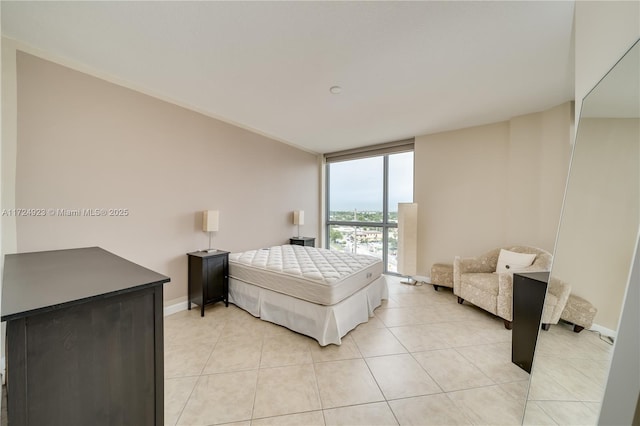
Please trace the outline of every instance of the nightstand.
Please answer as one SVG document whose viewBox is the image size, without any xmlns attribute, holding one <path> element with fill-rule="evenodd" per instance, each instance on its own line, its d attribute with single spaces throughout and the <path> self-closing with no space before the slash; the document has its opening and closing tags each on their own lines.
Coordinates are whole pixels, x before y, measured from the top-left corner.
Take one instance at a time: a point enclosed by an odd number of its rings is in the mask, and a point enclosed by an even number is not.
<svg viewBox="0 0 640 426">
<path fill-rule="evenodd" d="M 306 246 L 315 247 L 315 238 L 313 237 L 291 237 L 289 241 L 290 246 L 291 245 L 299 245 Z"/>
<path fill-rule="evenodd" d="M 204 316 L 204 309 L 205 305 L 221 301 L 228 307 L 228 258 L 229 252 L 225 251 L 217 250 L 213 252 L 200 251 L 188 253 L 188 308 L 190 311 L 192 302 L 200 306 L 201 312 L 201 316 Z"/>
</svg>

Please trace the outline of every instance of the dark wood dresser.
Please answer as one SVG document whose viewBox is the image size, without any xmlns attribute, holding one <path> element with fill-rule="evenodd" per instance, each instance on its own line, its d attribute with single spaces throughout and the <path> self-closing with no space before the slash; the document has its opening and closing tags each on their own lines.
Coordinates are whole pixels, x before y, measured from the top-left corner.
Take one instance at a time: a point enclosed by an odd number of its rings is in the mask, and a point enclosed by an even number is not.
<svg viewBox="0 0 640 426">
<path fill-rule="evenodd" d="M 5 255 L 4 263 L 2 309 L 2 320 L 7 322 L 7 392 L 9 425 L 164 425 L 163 300 L 163 285 L 171 279 L 97 247 L 85 248 Z"/>
</svg>

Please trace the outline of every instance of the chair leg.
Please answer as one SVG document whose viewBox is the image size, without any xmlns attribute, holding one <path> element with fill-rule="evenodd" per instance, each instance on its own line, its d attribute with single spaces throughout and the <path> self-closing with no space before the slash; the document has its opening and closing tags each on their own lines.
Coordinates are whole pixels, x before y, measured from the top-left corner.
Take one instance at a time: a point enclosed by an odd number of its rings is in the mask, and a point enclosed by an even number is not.
<svg viewBox="0 0 640 426">
<path fill-rule="evenodd" d="M 503 319 L 504 325 L 507 330 L 512 330 L 512 322 L 505 319 Z"/>
<path fill-rule="evenodd" d="M 458 296 L 457 299 L 457 300 L 459 304 L 463 304 L 464 300 L 464 299 Z"/>
<path fill-rule="evenodd" d="M 576 334 L 577 333 L 581 332 L 584 328 L 585 327 L 581 326 L 574 324 L 574 326 L 573 330 Z"/>
<path fill-rule="evenodd" d="M 543 323 L 541 326 L 542 329 L 546 331 L 548 331 L 550 328 L 550 324 Z"/>
</svg>

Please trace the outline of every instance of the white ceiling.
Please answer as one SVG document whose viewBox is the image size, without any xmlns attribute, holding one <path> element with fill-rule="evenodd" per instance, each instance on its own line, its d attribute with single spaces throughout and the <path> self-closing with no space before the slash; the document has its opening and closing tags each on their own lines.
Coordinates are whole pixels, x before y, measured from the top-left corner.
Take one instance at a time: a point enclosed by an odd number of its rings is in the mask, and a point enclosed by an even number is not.
<svg viewBox="0 0 640 426">
<path fill-rule="evenodd" d="M 376 2 L 59 2 L 1 1 L 2 35 L 47 52 L 47 56 L 131 87 L 314 152 L 328 152 L 505 120 L 518 115 L 540 111 L 573 99 L 573 55 L 572 32 L 574 3 L 570 1 Z M 334 95 L 328 91 L 332 85 L 342 86 L 342 94 Z"/>
</svg>

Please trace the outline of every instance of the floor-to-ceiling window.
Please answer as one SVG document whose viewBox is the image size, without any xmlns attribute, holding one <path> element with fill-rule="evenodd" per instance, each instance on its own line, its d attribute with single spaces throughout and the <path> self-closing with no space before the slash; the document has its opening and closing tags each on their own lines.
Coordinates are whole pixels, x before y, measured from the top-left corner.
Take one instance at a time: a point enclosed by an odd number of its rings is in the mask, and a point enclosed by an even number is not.
<svg viewBox="0 0 640 426">
<path fill-rule="evenodd" d="M 346 154 L 326 156 L 327 166 L 326 233 L 327 239 L 326 246 L 333 250 L 372 255 L 383 259 L 386 272 L 397 273 L 397 222 L 398 202 L 413 202 L 413 141 L 398 143 L 367 149 L 353 151 Z"/>
</svg>

